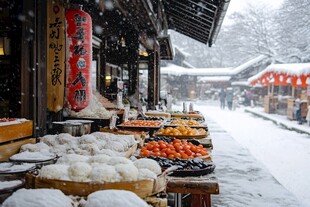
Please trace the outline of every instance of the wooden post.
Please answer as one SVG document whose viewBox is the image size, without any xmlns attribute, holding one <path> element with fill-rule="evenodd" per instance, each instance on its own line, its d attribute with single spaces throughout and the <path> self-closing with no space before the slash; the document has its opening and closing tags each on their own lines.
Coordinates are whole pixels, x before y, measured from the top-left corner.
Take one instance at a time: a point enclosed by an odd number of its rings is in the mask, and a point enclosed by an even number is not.
<svg viewBox="0 0 310 207">
<path fill-rule="evenodd" d="M 272 83 L 271 90 L 271 94 L 273 97 L 274 93 L 274 83 Z"/>
<path fill-rule="evenodd" d="M 296 87 L 292 86 L 292 98 L 295 98 L 295 88 Z"/>
<path fill-rule="evenodd" d="M 128 31 L 126 38 L 126 44 L 128 48 L 128 62 L 129 82 L 129 88 L 128 95 L 135 95 L 137 100 L 139 99 L 139 92 L 138 94 L 139 88 L 139 73 L 138 69 L 139 57 L 139 37 L 136 31 L 132 30 L 134 31 Z"/>
<path fill-rule="evenodd" d="M 47 1 L 47 17 L 46 24 L 48 29 L 46 33 L 47 45 L 47 95 L 47 106 L 49 111 L 54 112 L 58 112 L 63 108 L 64 102 L 65 75 L 65 54 L 66 50 L 65 35 L 65 11 L 64 4 L 63 0 L 57 0 L 55 1 Z M 54 9 L 57 8 L 58 10 Z"/>
<path fill-rule="evenodd" d="M 153 51 L 155 50 L 151 50 L 147 53 L 149 54 L 148 73 L 148 105 L 150 109 L 154 108 L 157 103 L 156 102 L 155 98 L 155 94 L 156 72 L 156 63 L 155 54 L 157 53 Z"/>
</svg>

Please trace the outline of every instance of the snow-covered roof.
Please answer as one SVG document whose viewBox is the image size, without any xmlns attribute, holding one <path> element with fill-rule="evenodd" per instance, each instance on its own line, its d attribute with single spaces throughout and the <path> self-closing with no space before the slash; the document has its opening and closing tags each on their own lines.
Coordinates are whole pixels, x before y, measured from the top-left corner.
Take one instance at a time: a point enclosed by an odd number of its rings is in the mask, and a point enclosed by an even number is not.
<svg viewBox="0 0 310 207">
<path fill-rule="evenodd" d="M 293 64 L 274 64 L 270 65 L 265 69 L 259 73 L 249 78 L 248 81 L 250 82 L 254 81 L 258 79 L 266 73 L 268 72 L 281 73 L 282 73 L 293 76 L 297 76 L 310 74 L 310 63 L 297 63 Z"/>
<path fill-rule="evenodd" d="M 198 82 L 226 82 L 230 80 L 232 78 L 229 76 L 208 76 L 206 77 L 198 77 Z"/>
<path fill-rule="evenodd" d="M 179 75 L 205 76 L 218 76 L 222 75 L 225 76 L 229 75 L 229 70 L 230 72 L 231 68 L 186 68 L 172 64 L 168 64 L 168 66 L 166 67 L 161 67 L 161 74 L 175 75 Z"/>
<path fill-rule="evenodd" d="M 176 51 L 179 51 L 182 55 L 183 53 L 184 57 L 189 57 L 192 55 L 184 51 L 185 50 L 179 47 L 174 45 L 174 51 L 173 49 L 174 53 L 175 56 Z"/>
<path fill-rule="evenodd" d="M 188 68 L 196 68 L 194 66 L 186 61 L 183 61 L 183 64 Z"/>
<path fill-rule="evenodd" d="M 234 86 L 251 86 L 250 83 L 251 82 L 245 81 L 235 81 L 231 82 L 231 85 Z"/>
<path fill-rule="evenodd" d="M 161 73 L 163 74 L 176 75 L 191 75 L 196 76 L 194 75 L 203 76 L 233 76 L 245 70 L 256 63 L 257 63 L 266 58 L 268 57 L 264 55 L 261 55 L 237 67 L 233 68 L 186 68 L 172 64 L 168 64 L 167 68 L 166 66 L 161 68 Z"/>
<path fill-rule="evenodd" d="M 257 57 L 237 67 L 233 69 L 233 75 L 235 75 L 245 70 L 251 66 L 267 58 L 267 56 L 263 55 L 261 55 Z"/>
</svg>

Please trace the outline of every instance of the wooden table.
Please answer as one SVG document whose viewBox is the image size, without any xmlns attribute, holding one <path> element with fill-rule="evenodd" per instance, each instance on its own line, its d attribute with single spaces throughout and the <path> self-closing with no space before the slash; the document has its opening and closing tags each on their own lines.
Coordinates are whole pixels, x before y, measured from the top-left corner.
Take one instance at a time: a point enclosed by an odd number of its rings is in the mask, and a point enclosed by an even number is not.
<svg viewBox="0 0 310 207">
<path fill-rule="evenodd" d="M 191 194 L 191 207 L 201 207 L 205 206 L 207 207 L 211 207 L 211 194 L 219 194 L 219 186 L 218 181 L 213 172 L 212 173 L 204 176 L 194 177 L 174 177 L 168 176 L 167 181 L 167 193 L 175 193 L 175 207 L 182 207 L 182 194 Z"/>
</svg>

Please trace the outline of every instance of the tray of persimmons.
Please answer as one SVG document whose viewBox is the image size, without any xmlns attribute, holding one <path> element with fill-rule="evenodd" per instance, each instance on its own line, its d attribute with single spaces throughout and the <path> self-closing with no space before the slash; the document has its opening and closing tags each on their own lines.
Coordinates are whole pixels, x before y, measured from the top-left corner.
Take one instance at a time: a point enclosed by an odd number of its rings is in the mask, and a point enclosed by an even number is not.
<svg viewBox="0 0 310 207">
<path fill-rule="evenodd" d="M 212 161 L 210 152 L 195 140 L 191 140 L 187 141 L 182 140 L 168 137 L 154 137 L 156 138 L 147 139 L 147 141 L 141 149 L 138 157 L 145 157 L 156 160 L 164 170 L 173 166 L 177 167 L 173 171 L 172 176 L 195 176 L 204 175 L 213 172 L 215 166 Z"/>
<path fill-rule="evenodd" d="M 147 139 L 145 144 L 144 145 L 140 150 L 139 158 L 140 157 L 149 157 L 147 156 L 163 157 L 171 159 L 177 158 L 186 159 L 202 158 L 206 160 L 210 160 L 210 152 L 206 149 L 202 147 L 204 146 L 198 143 L 200 142 L 183 141 L 179 139 L 165 137 L 162 139 L 160 139 L 156 141 L 156 139 Z"/>
<path fill-rule="evenodd" d="M 199 139 L 204 138 L 208 135 L 208 131 L 207 131 L 203 128 L 192 128 L 188 126 L 179 126 L 175 127 L 168 127 L 159 129 L 155 134 L 157 136 L 164 136 L 175 137 L 179 139 L 185 139 L 194 138 Z"/>
</svg>

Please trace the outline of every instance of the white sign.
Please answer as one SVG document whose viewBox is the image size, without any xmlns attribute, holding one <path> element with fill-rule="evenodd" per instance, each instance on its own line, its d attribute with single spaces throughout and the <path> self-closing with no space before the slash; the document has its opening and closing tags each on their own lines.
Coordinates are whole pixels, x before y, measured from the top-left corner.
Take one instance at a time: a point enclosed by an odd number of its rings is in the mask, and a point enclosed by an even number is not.
<svg viewBox="0 0 310 207">
<path fill-rule="evenodd" d="M 145 105 L 143 106 L 142 107 L 142 113 L 145 114 L 147 110 Z"/>
<path fill-rule="evenodd" d="M 118 118 L 118 116 L 117 115 L 113 115 L 111 118 L 109 128 L 112 129 L 116 128 L 116 122 Z"/>
<path fill-rule="evenodd" d="M 126 106 L 124 110 L 123 121 L 126 122 L 128 121 L 130 107 L 128 107 Z"/>
</svg>

